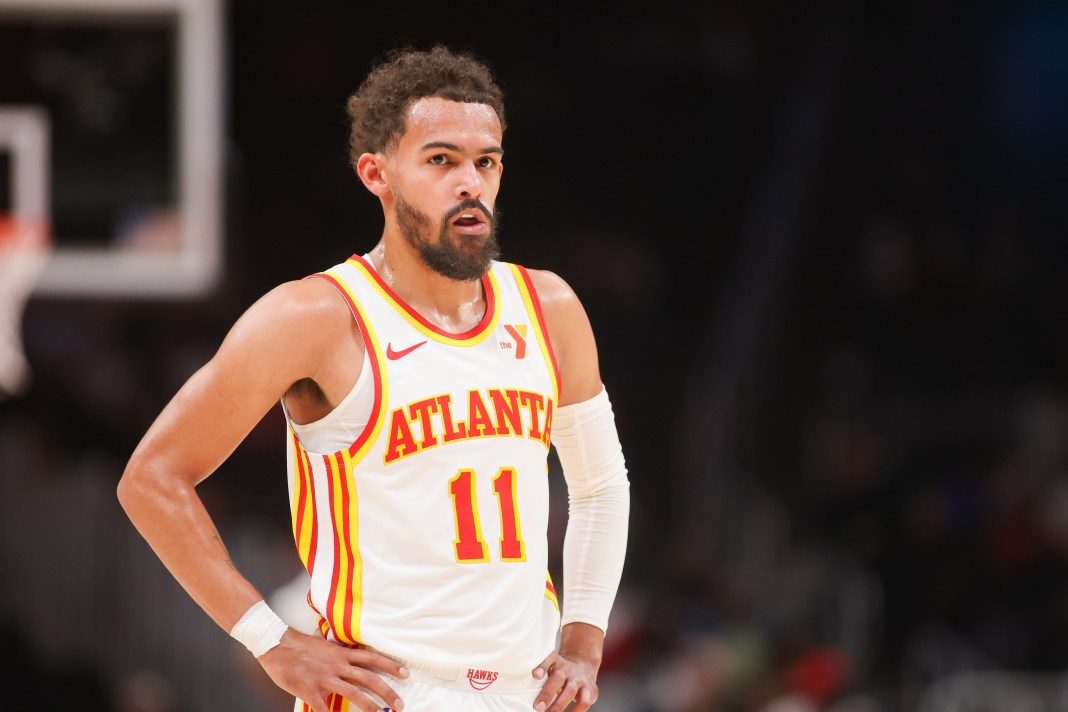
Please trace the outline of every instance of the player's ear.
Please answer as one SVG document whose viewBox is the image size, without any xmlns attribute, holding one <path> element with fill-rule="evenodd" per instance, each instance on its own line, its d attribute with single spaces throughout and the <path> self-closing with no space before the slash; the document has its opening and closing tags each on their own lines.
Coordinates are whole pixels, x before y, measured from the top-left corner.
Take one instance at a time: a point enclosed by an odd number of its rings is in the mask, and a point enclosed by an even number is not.
<svg viewBox="0 0 1068 712">
<path fill-rule="evenodd" d="M 357 161 L 356 170 L 358 176 L 368 190 L 373 194 L 380 197 L 386 193 L 389 189 L 386 173 L 386 157 L 380 152 L 373 153 L 363 153 Z"/>
</svg>

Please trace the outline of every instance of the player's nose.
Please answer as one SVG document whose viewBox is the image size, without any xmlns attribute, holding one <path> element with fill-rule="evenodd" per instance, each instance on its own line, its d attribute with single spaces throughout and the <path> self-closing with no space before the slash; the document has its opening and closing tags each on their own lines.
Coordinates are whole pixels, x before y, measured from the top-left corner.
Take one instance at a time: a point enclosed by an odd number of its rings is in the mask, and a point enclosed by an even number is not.
<svg viewBox="0 0 1068 712">
<path fill-rule="evenodd" d="M 455 172 L 456 178 L 456 197 L 460 199 L 469 198 L 479 198 L 482 193 L 482 182 L 477 169 L 472 161 L 465 161 L 457 167 Z"/>
</svg>

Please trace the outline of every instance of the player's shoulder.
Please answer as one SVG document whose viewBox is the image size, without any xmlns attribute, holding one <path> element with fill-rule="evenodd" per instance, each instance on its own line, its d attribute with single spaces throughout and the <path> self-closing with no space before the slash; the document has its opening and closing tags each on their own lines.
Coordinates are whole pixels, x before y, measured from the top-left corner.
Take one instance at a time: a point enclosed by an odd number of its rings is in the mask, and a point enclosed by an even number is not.
<svg viewBox="0 0 1068 712">
<path fill-rule="evenodd" d="M 525 274 L 530 284 L 536 292 L 540 300 L 566 298 L 574 296 L 574 292 L 568 283 L 558 274 L 550 270 L 533 268 L 516 264 L 521 272 Z"/>
<path fill-rule="evenodd" d="M 323 279 L 305 278 L 279 284 L 263 295 L 248 309 L 244 318 L 268 323 L 276 328 L 301 332 L 334 326 L 345 326 L 351 319 L 351 314 L 348 306 L 335 287 Z"/>
<path fill-rule="evenodd" d="M 543 309 L 549 311 L 565 310 L 579 306 L 579 299 L 575 292 L 565 279 L 553 271 L 541 269 L 524 268 L 541 304 Z"/>
</svg>

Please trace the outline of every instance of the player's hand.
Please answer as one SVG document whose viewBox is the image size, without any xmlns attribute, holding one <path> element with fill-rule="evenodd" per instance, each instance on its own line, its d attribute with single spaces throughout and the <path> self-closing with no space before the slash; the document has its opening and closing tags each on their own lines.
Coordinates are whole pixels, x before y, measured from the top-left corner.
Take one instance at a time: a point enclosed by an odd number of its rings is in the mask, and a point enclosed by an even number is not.
<svg viewBox="0 0 1068 712">
<path fill-rule="evenodd" d="M 316 712 L 329 712 L 328 698 L 332 694 L 339 695 L 363 712 L 381 712 L 381 706 L 370 699 L 366 693 L 373 693 L 399 712 L 403 709 L 403 703 L 399 696 L 382 677 L 383 672 L 398 678 L 408 678 L 408 670 L 392 659 L 368 648 L 351 648 L 335 644 L 318 637 L 304 634 L 291 628 L 283 635 L 280 644 L 258 658 L 263 668 L 277 685 L 309 705 Z"/>
<path fill-rule="evenodd" d="M 541 691 L 535 700 L 534 709 L 538 712 L 562 712 L 567 709 L 571 712 L 586 712 L 598 698 L 598 688 L 596 684 L 598 665 L 577 654 L 569 653 L 553 652 L 532 672 L 536 679 L 546 679 Z"/>
</svg>

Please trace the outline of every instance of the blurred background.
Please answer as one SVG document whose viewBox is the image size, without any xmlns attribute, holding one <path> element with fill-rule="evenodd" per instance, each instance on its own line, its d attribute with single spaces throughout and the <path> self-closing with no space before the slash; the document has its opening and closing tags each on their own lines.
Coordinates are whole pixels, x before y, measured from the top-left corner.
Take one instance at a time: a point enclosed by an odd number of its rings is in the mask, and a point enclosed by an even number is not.
<svg viewBox="0 0 1068 712">
<path fill-rule="evenodd" d="M 54 249 L 47 264 L 21 262 L 0 229 L 0 284 L 9 332 L 20 338 L 28 369 L 11 375 L 0 419 L 0 710 L 55 710 L 75 699 L 81 712 L 270 712 L 289 709 L 245 651 L 209 620 L 166 572 L 120 510 L 113 493 L 126 460 L 153 419 L 189 375 L 211 356 L 233 321 L 265 291 L 368 250 L 381 234 L 381 210 L 347 167 L 344 103 L 374 62 L 393 46 L 444 43 L 488 59 L 506 93 L 509 126 L 501 207 L 504 258 L 559 273 L 577 290 L 592 321 L 630 472 L 633 506 L 627 567 L 607 639 L 598 710 L 625 712 L 973 712 L 1068 710 L 1068 279 L 1068 6 L 1055 2 L 690 1 L 452 6 L 441 4 L 224 0 L 3 0 L 0 14 L 0 213 L 48 216 Z M 241 570 L 281 608 L 300 567 L 291 540 L 284 466 L 284 423 L 276 408 L 200 490 Z M 567 502 L 555 474 L 552 540 L 559 544 Z M 31 272 L 38 286 L 20 311 Z"/>
</svg>

